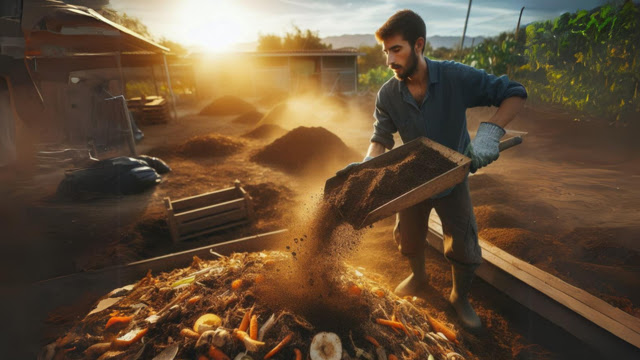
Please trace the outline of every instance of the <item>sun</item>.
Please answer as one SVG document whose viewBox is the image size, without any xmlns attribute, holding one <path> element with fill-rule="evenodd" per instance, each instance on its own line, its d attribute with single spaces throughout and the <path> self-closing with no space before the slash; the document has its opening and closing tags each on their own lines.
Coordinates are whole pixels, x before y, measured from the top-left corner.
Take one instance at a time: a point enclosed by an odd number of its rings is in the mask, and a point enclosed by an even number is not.
<svg viewBox="0 0 640 360">
<path fill-rule="evenodd" d="M 176 10 L 176 14 L 179 18 L 181 26 L 179 32 L 173 36 L 182 43 L 199 47 L 209 52 L 222 52 L 229 51 L 236 43 L 247 41 L 249 36 L 258 32 L 252 23 L 247 9 L 228 1 L 214 0 L 185 0 L 179 2 L 179 6 Z"/>
</svg>

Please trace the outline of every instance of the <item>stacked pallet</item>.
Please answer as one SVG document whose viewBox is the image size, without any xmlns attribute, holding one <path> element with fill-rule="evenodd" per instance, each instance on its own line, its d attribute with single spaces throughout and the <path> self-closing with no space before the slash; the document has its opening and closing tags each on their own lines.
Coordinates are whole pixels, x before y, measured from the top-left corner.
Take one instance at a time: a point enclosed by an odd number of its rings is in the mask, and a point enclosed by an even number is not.
<svg viewBox="0 0 640 360">
<path fill-rule="evenodd" d="M 132 98 L 127 101 L 129 110 L 133 113 L 136 121 L 139 125 L 152 125 L 156 124 L 167 123 L 170 116 L 168 102 L 161 96 L 148 96 L 144 97 L 138 97 Z"/>
</svg>

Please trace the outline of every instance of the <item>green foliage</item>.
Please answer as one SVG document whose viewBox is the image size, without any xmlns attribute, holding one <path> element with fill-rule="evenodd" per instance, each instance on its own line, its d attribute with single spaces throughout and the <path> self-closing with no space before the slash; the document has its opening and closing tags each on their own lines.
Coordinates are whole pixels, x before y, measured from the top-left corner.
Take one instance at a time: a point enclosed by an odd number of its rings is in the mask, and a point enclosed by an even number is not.
<svg viewBox="0 0 640 360">
<path fill-rule="evenodd" d="M 393 71 L 385 66 L 379 66 L 379 67 L 371 69 L 365 73 L 358 74 L 358 89 L 362 91 L 376 91 L 388 80 L 393 76 Z"/>
<path fill-rule="evenodd" d="M 626 122 L 633 118 L 637 120 L 640 107 L 638 92 L 640 80 L 640 8 L 629 0 L 619 6 L 605 5 L 590 11 L 582 10 L 572 14 L 566 13 L 553 20 L 533 23 L 526 27 L 525 31 L 520 31 L 517 39 L 511 34 L 502 34 L 474 48 L 473 52 L 465 57 L 464 62 L 496 74 L 508 73 L 526 86 L 531 100 L 559 105 L 593 115 L 606 117 L 612 122 Z"/>
<path fill-rule="evenodd" d="M 123 26 L 147 38 L 151 39 L 152 37 L 147 27 L 138 17 L 130 16 L 125 13 L 120 13 L 110 8 L 103 8 L 96 11 L 101 15 L 113 22 Z"/>
<path fill-rule="evenodd" d="M 318 35 L 318 32 L 314 32 L 308 29 L 303 31 L 295 25 L 292 32 L 287 32 L 283 38 L 273 34 L 259 35 L 257 51 L 266 51 L 289 50 L 289 51 L 304 50 L 331 49 L 331 45 L 324 44 Z"/>
<path fill-rule="evenodd" d="M 158 44 L 168 48 L 170 49 L 171 53 L 179 55 L 184 55 L 188 54 L 189 51 L 184 46 L 179 43 L 170 40 L 165 38 L 166 37 L 162 37 L 158 40 Z"/>
<path fill-rule="evenodd" d="M 372 69 L 386 66 L 386 57 L 384 53 L 380 44 L 377 44 L 373 46 L 361 46 L 358 48 L 358 52 L 366 54 L 358 57 L 358 70 L 360 74 L 365 73 Z"/>
</svg>

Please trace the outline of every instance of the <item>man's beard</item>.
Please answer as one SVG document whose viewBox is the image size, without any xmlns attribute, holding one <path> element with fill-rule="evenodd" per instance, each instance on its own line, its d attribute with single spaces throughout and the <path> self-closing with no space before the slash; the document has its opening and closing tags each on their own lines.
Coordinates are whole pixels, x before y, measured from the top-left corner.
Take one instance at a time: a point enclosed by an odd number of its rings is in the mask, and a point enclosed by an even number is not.
<svg viewBox="0 0 640 360">
<path fill-rule="evenodd" d="M 406 70 L 402 72 L 395 75 L 398 80 L 405 80 L 410 77 L 416 72 L 418 63 L 418 53 L 412 50 L 412 56 L 409 57 L 407 65 L 405 67 Z"/>
</svg>

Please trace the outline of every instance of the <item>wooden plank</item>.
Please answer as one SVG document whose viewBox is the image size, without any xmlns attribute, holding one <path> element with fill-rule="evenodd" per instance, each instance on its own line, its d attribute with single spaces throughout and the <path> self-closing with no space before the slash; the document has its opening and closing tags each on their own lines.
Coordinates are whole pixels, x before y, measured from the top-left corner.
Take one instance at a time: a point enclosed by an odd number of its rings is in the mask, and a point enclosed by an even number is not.
<svg viewBox="0 0 640 360">
<path fill-rule="evenodd" d="M 178 224 L 181 224 L 189 221 L 208 216 L 232 210 L 239 208 L 244 207 L 244 198 L 241 198 L 217 204 L 208 206 L 201 208 L 180 213 L 176 214 L 175 218 Z"/>
<path fill-rule="evenodd" d="M 469 161 L 464 164 L 456 167 L 409 191 L 383 205 L 372 211 L 367 215 L 360 228 L 364 227 L 377 221 L 392 215 L 402 210 L 419 203 L 439 193 L 464 181 L 466 175 L 469 171 Z"/>
<path fill-rule="evenodd" d="M 165 209 L 167 216 L 167 221 L 173 242 L 177 241 L 179 237 L 177 226 L 175 219 L 174 209 L 172 207 L 170 199 L 166 196 L 163 200 L 165 205 Z"/>
<path fill-rule="evenodd" d="M 245 206 L 222 213 L 206 217 L 178 225 L 179 233 L 183 236 L 189 233 L 201 231 L 208 228 L 215 228 L 233 221 L 243 220 L 247 220 L 247 214 Z"/>
<path fill-rule="evenodd" d="M 228 201 L 241 196 L 236 195 L 236 187 L 231 187 L 220 190 L 180 199 L 171 202 L 175 212 L 179 213 L 188 210 L 199 208 L 213 204 Z"/>
<path fill-rule="evenodd" d="M 495 260 L 496 266 L 500 264 L 502 269 L 508 269 L 513 276 L 533 286 L 544 293 L 548 289 L 548 295 L 573 309 L 578 313 L 593 320 L 600 319 L 603 314 L 605 317 L 603 326 L 609 324 L 612 329 L 619 328 L 619 325 L 632 330 L 636 335 L 636 345 L 640 347 L 640 319 L 633 316 L 609 304 L 603 300 L 548 273 L 506 252 L 480 237 L 479 242 L 484 256 L 486 252 L 488 260 Z M 429 227 L 438 233 L 443 234 L 441 222 L 438 216 L 433 212 L 429 221 Z M 607 319 L 614 319 L 613 323 Z"/>
<path fill-rule="evenodd" d="M 553 276 L 511 255 L 483 240 L 479 239 L 483 254 L 484 263 L 477 270 L 478 276 L 533 311 L 541 315 L 585 342 L 597 348 L 604 354 L 618 354 L 626 358 L 638 358 L 627 356 L 640 354 L 640 320 L 612 306 L 600 299 Z M 432 212 L 429 223 L 428 243 L 442 253 L 443 249 L 442 239 L 443 235 L 440 219 Z"/>
<path fill-rule="evenodd" d="M 242 226 L 247 224 L 250 222 L 247 220 L 241 220 L 243 221 L 238 221 L 231 223 L 227 223 L 226 225 L 222 225 L 217 227 L 204 230 L 201 231 L 196 233 L 189 234 L 180 237 L 180 240 L 185 240 L 205 235 L 224 230 L 238 226 Z"/>
</svg>

